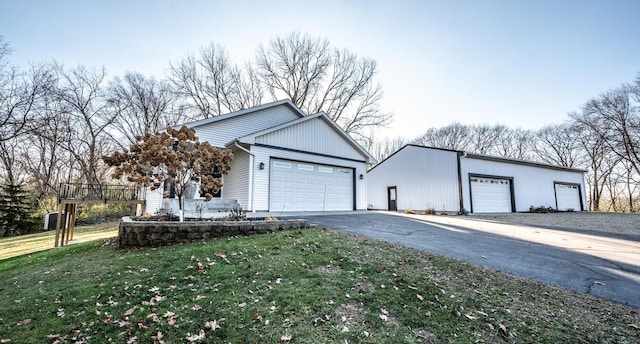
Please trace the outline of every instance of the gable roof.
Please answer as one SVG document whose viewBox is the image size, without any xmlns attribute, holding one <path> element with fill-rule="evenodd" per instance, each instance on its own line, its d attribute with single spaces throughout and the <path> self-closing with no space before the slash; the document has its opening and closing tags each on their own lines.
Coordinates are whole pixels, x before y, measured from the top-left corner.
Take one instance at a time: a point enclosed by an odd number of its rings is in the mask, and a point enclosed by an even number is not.
<svg viewBox="0 0 640 344">
<path fill-rule="evenodd" d="M 366 158 L 366 163 L 373 164 L 377 162 L 373 156 L 359 144 L 336 123 L 332 120 L 323 112 L 318 112 L 318 113 L 301 117 L 301 118 L 291 121 L 269 128 L 244 136 L 228 143 L 227 146 L 231 145 L 235 142 L 243 143 L 252 145 L 256 143 L 256 138 L 289 127 L 295 126 L 302 123 L 316 119 L 319 119 L 328 125 L 344 140 L 361 154 L 361 155 Z"/>
<path fill-rule="evenodd" d="M 414 144 L 405 144 L 405 145 L 379 163 L 368 171 L 368 173 L 401 151 L 408 147 L 412 147 L 457 153 L 462 158 L 466 158 L 490 161 L 537 167 L 557 170 L 584 173 L 588 171 L 578 168 L 560 166 L 536 162 L 499 157 L 470 153 L 463 151 L 432 147 Z"/>
<path fill-rule="evenodd" d="M 208 124 L 225 120 L 236 117 L 245 115 L 281 105 L 285 105 L 291 108 L 292 111 L 301 117 L 306 117 L 305 113 L 301 110 L 293 103 L 288 98 L 280 100 L 245 109 L 225 114 L 191 122 L 182 124 L 176 127 L 177 128 L 183 125 L 192 128 Z"/>
</svg>

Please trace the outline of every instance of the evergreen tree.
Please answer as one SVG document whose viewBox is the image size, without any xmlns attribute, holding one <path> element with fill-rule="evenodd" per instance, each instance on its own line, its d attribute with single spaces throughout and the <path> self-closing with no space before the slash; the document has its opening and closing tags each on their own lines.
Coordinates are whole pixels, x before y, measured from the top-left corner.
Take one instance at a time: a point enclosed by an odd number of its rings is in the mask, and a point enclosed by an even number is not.
<svg viewBox="0 0 640 344">
<path fill-rule="evenodd" d="M 19 185 L 5 184 L 0 187 L 0 232 L 1 236 L 8 236 L 28 233 L 35 230 L 36 224 L 34 220 L 31 216 L 31 210 L 30 197 L 28 192 L 23 185 Z"/>
</svg>

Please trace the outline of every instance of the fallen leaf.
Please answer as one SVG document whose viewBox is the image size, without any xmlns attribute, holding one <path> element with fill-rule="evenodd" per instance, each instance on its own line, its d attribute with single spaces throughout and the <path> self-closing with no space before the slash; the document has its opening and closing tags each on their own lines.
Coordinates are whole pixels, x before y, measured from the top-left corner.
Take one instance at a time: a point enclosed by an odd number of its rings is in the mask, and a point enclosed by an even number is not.
<svg viewBox="0 0 640 344">
<path fill-rule="evenodd" d="M 629 324 L 628 326 L 636 329 L 640 329 L 640 326 L 636 324 Z"/>
<path fill-rule="evenodd" d="M 465 314 L 465 317 L 471 320 L 475 320 L 477 318 L 469 314 Z"/>
<path fill-rule="evenodd" d="M 129 316 L 133 314 L 135 310 L 135 307 L 128 309 L 124 314 L 123 316 L 125 317 Z"/>
<path fill-rule="evenodd" d="M 31 319 L 29 318 L 25 319 L 24 319 L 20 321 L 17 325 L 20 326 L 28 324 L 31 322 Z"/>
<path fill-rule="evenodd" d="M 425 314 L 426 317 L 431 317 L 432 315 L 433 314 L 429 311 L 428 310 Z"/>
<path fill-rule="evenodd" d="M 6 339 L 6 338 L 4 339 L 0 339 L 0 343 L 7 343 L 11 342 L 11 339 Z"/>
<path fill-rule="evenodd" d="M 503 336 L 507 336 L 508 335 L 508 331 L 505 325 L 501 324 L 499 324 L 499 328 L 500 332 Z"/>
<path fill-rule="evenodd" d="M 214 331 L 220 327 L 217 322 L 216 320 L 212 320 L 214 321 L 209 321 L 204 324 L 205 329 L 210 329 L 208 330 Z"/>
<path fill-rule="evenodd" d="M 202 309 L 201 306 L 197 305 L 194 305 L 191 309 L 194 311 L 198 311 Z"/>
<path fill-rule="evenodd" d="M 127 344 L 133 344 L 137 343 L 138 339 L 137 336 L 135 336 L 131 338 L 127 341 Z"/>
<path fill-rule="evenodd" d="M 385 309 L 381 309 L 383 308 L 380 309 L 382 313 L 388 315 L 388 311 Z"/>
<path fill-rule="evenodd" d="M 198 334 L 190 335 L 190 333 L 187 333 L 187 335 L 185 339 L 189 342 L 194 342 L 199 341 L 205 338 L 206 336 L 206 335 L 205 331 L 201 329 Z"/>
<path fill-rule="evenodd" d="M 423 296 L 419 295 L 421 294 L 416 294 L 417 298 L 421 301 L 423 301 Z"/>
<path fill-rule="evenodd" d="M 238 305 L 238 306 L 242 308 L 246 306 L 247 304 L 248 303 L 244 302 Z"/>
<path fill-rule="evenodd" d="M 384 321 L 388 321 L 389 319 L 387 315 L 383 314 L 379 314 L 380 319 L 382 319 Z"/>
<path fill-rule="evenodd" d="M 280 340 L 284 342 L 285 341 L 291 341 L 292 337 L 292 335 L 288 334 L 287 334 L 280 336 Z"/>
</svg>

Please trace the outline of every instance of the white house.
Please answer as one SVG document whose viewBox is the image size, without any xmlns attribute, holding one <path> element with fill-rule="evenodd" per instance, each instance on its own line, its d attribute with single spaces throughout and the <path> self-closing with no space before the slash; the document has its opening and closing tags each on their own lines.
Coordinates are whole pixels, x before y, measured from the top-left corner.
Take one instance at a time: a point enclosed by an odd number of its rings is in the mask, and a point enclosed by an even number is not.
<svg viewBox="0 0 640 344">
<path fill-rule="evenodd" d="M 396 210 L 400 209 L 423 210 L 430 209 L 455 213 L 463 211 L 474 213 L 503 212 L 518 212 L 527 211 L 532 207 L 550 207 L 554 209 L 579 211 L 586 210 L 586 197 L 584 183 L 584 170 L 481 155 L 414 145 L 407 145 L 370 170 L 367 175 L 367 196 L 370 209 Z"/>
<path fill-rule="evenodd" d="M 297 211 L 330 211 L 367 209 L 366 167 L 376 162 L 374 158 L 323 112 L 306 115 L 289 100 L 282 100 L 219 116 L 184 124 L 195 129 L 200 141 L 206 141 L 216 147 L 231 149 L 234 154 L 230 174 L 223 176 L 223 187 L 218 197 L 238 203 L 244 210 L 280 212 Z M 149 192 L 147 198 L 146 213 L 156 213 L 162 206 L 162 192 Z"/>
</svg>

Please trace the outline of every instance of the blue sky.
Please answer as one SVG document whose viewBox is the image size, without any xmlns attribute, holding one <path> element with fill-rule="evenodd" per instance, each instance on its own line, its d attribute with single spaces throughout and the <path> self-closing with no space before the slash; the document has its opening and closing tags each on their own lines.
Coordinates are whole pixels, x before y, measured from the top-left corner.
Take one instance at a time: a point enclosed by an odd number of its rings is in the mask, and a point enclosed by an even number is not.
<svg viewBox="0 0 640 344">
<path fill-rule="evenodd" d="M 439 127 L 453 122 L 495 124 L 532 129 L 566 120 L 568 112 L 576 110 L 591 97 L 632 80 L 640 73 L 640 0 L 597 0 L 555 1 L 542 0 L 432 1 L 245 1 L 115 1 L 12 1 L 0 1 L 0 32 L 13 48 L 12 63 L 23 66 L 31 62 L 55 59 L 71 66 L 105 67 L 112 77 L 130 70 L 160 77 L 165 75 L 169 63 L 212 42 L 223 44 L 237 63 L 251 59 L 257 47 L 275 37 L 298 31 L 328 39 L 335 47 L 348 49 L 360 56 L 376 59 L 379 70 L 377 78 L 384 90 L 383 110 L 394 113 L 394 123 L 380 134 L 413 138 L 432 126 Z"/>
</svg>

